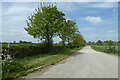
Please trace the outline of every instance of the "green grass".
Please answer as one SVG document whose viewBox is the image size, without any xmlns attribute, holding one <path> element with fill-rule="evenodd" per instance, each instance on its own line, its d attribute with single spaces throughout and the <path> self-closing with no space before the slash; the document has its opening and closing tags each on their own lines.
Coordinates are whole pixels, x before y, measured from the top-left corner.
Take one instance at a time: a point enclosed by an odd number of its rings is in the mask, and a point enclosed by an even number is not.
<svg viewBox="0 0 120 80">
<path fill-rule="evenodd" d="M 29 73 L 35 71 L 36 68 L 38 67 L 42 67 L 47 65 L 47 66 L 56 64 L 57 62 L 68 56 L 72 54 L 76 51 L 84 47 L 79 47 L 81 48 L 69 49 L 65 50 L 58 53 L 49 54 L 45 54 L 37 55 L 31 57 L 27 57 L 20 59 L 14 59 L 10 62 L 11 61 L 3 61 L 3 73 L 2 77 L 5 79 L 6 78 L 16 78 L 27 75 Z"/>
<path fill-rule="evenodd" d="M 111 54 L 120 55 L 120 51 L 119 46 L 115 45 L 112 45 L 110 50 L 110 46 L 108 45 L 91 45 L 92 48 L 97 51 L 104 52 Z"/>
</svg>

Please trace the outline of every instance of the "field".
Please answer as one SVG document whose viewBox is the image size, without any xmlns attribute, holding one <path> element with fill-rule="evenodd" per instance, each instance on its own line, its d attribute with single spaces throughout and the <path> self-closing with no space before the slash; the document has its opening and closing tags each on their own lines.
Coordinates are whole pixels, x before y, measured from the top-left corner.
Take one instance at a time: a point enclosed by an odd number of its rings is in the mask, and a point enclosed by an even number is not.
<svg viewBox="0 0 120 80">
<path fill-rule="evenodd" d="M 105 52 L 111 54 L 120 55 L 120 48 L 119 50 L 120 47 L 117 45 L 110 45 L 112 46 L 108 45 L 91 45 L 92 48 L 98 51 Z"/>
</svg>

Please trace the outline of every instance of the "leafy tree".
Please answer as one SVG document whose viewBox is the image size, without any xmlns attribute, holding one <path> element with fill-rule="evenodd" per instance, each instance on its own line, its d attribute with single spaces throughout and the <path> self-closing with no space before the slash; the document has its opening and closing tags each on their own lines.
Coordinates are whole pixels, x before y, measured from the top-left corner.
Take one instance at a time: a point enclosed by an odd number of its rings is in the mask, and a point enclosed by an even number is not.
<svg viewBox="0 0 120 80">
<path fill-rule="evenodd" d="M 91 45 L 93 43 L 90 41 L 86 44 Z"/>
<path fill-rule="evenodd" d="M 109 45 L 113 45 L 111 44 L 115 43 L 111 40 L 109 40 L 108 43 Z"/>
<path fill-rule="evenodd" d="M 76 47 L 85 45 L 86 42 L 81 34 L 75 34 L 73 37 L 73 43 Z"/>
<path fill-rule="evenodd" d="M 67 20 L 63 19 L 63 21 L 61 23 L 61 27 L 59 29 L 58 34 L 61 39 L 62 39 L 62 43 L 65 47 L 65 42 L 68 42 L 69 45 L 71 40 L 72 42 L 72 37 L 78 29 L 77 28 L 76 23 L 75 22 L 71 20 Z"/>
<path fill-rule="evenodd" d="M 112 47 L 112 46 L 114 42 L 111 40 L 108 41 L 109 48 L 111 51 Z"/>
<path fill-rule="evenodd" d="M 59 37 L 60 38 L 62 39 L 61 43 L 63 44 L 63 47 L 65 47 L 65 44 L 67 33 L 66 20 L 67 19 L 63 19 L 63 21 L 62 19 L 59 25 L 59 28 L 57 34 Z"/>
<path fill-rule="evenodd" d="M 102 45 L 102 41 L 100 40 L 99 40 L 95 43 L 98 45 Z"/>
<path fill-rule="evenodd" d="M 25 29 L 28 33 L 29 34 L 33 36 L 35 38 L 37 38 L 41 40 L 46 42 L 48 48 L 52 45 L 53 39 L 53 38 L 56 34 L 56 32 L 58 32 L 60 26 L 59 26 L 61 21 L 64 19 L 63 16 L 66 15 L 62 12 L 61 12 L 58 10 L 56 5 L 52 3 L 41 3 L 40 7 L 38 7 L 33 14 L 34 15 L 29 16 L 27 22 L 28 28 L 25 28 Z"/>
<path fill-rule="evenodd" d="M 66 33 L 67 31 L 66 35 L 68 36 L 66 36 L 68 44 L 69 44 L 72 39 L 72 38 L 75 34 L 78 29 L 76 24 L 77 23 L 71 20 L 67 20 L 66 25 L 67 29 Z"/>
<path fill-rule="evenodd" d="M 120 41 L 117 42 L 120 43 Z"/>
</svg>

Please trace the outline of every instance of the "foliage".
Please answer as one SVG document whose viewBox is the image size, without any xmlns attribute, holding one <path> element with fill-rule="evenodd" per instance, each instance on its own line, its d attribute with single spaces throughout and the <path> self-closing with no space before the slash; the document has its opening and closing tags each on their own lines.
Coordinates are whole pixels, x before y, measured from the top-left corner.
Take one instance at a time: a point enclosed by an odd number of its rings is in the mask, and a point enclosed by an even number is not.
<svg viewBox="0 0 120 80">
<path fill-rule="evenodd" d="M 113 54 L 120 55 L 120 50 L 118 45 L 111 45 L 111 47 L 108 46 L 110 45 L 91 45 L 92 48 L 98 51 L 109 53 Z"/>
<path fill-rule="evenodd" d="M 19 43 L 31 43 L 33 42 L 29 42 L 20 40 Z M 17 43 L 15 41 L 12 43 Z"/>
<path fill-rule="evenodd" d="M 80 34 L 75 34 L 72 38 L 73 42 L 72 43 L 76 46 L 84 46 L 86 42 L 85 41 L 82 35 Z"/>
<path fill-rule="evenodd" d="M 75 35 L 75 31 L 76 33 L 78 29 L 75 22 L 70 20 L 67 20 L 66 26 L 67 28 L 67 34 L 66 32 L 67 36 L 67 40 L 68 44 L 72 41 L 72 37 Z"/>
<path fill-rule="evenodd" d="M 119 46 L 120 45 L 119 42 L 110 40 L 103 41 L 99 40 L 95 43 L 96 42 L 91 42 L 90 44 L 93 49 L 104 52 L 108 53 L 112 53 L 118 55 L 120 55 L 120 51 Z"/>
<path fill-rule="evenodd" d="M 29 56 L 31 56 L 39 54 L 43 54 L 47 53 L 46 46 L 43 45 L 45 44 L 28 44 L 30 45 L 23 43 L 25 44 L 21 43 L 23 44 L 11 44 L 10 48 L 4 47 L 3 46 L 2 51 L 3 49 L 2 54 L 7 55 L 9 55 L 13 58 L 23 58 Z M 53 46 L 50 53 L 55 52 L 57 52 L 63 50 L 63 47 L 58 45 L 54 45 L 56 46 Z"/>
<path fill-rule="evenodd" d="M 57 52 L 53 52 L 53 54 L 40 54 L 32 56 L 27 57 L 29 56 L 27 56 L 21 59 L 14 59 L 11 61 L 3 61 L 2 66 L 3 64 L 3 73 L 2 78 L 6 79 L 7 78 L 17 78 L 21 76 L 23 76 L 29 73 L 29 70 L 33 70 L 34 72 L 35 68 L 40 67 L 47 65 L 51 65 L 55 64 L 59 61 L 61 61 L 61 60 L 75 52 L 77 50 L 79 50 L 83 47 L 78 47 L 80 48 L 75 48 L 71 50 L 70 49 L 61 51 L 56 53 Z"/>
<path fill-rule="evenodd" d="M 25 28 L 25 29 L 28 33 L 29 34 L 33 36 L 35 38 L 39 38 L 41 40 L 46 42 L 47 44 L 46 48 L 47 46 L 47 48 L 51 47 L 53 41 L 53 37 L 57 34 L 55 33 L 58 32 L 60 26 L 58 25 L 62 24 L 60 22 L 64 19 L 63 16 L 66 15 L 62 12 L 61 12 L 58 10 L 56 5 L 48 3 L 46 4 L 44 3 L 43 5 L 41 2 L 41 6 L 37 9 L 36 8 L 36 12 L 32 15 L 29 17 L 28 18 L 27 22 L 28 28 Z"/>
<path fill-rule="evenodd" d="M 100 40 L 99 40 L 95 43 L 98 45 L 102 45 L 102 41 Z"/>
<path fill-rule="evenodd" d="M 56 5 L 52 3 L 53 4 L 47 3 L 49 4 L 42 4 L 41 2 L 41 6 L 37 9 L 36 8 L 36 12 L 32 15 L 29 17 L 28 18 L 27 22 L 28 28 L 25 28 L 25 29 L 28 33 L 29 34 L 33 36 L 35 38 L 39 38 L 42 42 L 46 43 L 44 44 L 48 50 L 46 50 L 50 52 L 50 49 L 48 49 L 52 47 L 53 38 L 54 36 L 58 36 L 62 39 L 62 43 L 65 48 L 65 42 L 68 42 L 69 45 L 71 41 L 72 43 L 72 38 L 78 30 L 77 26 L 75 21 L 70 20 L 66 20 L 63 16 L 64 16 L 66 15 L 62 12 L 61 12 L 58 10 Z"/>
<path fill-rule="evenodd" d="M 24 29 L 28 32 L 28 34 L 38 39 L 43 43 L 35 44 L 31 42 L 21 41 L 20 39 L 19 43 L 17 43 L 14 41 L 13 43 L 9 43 L 9 46 L 8 43 L 2 43 L 2 55 L 3 64 L 2 62 L 3 68 L 3 78 L 15 78 L 24 75 L 28 73 L 27 71 L 31 69 L 35 68 L 39 66 L 41 67 L 45 65 L 49 65 L 54 64 L 64 58 L 73 53 L 72 52 L 69 48 L 75 48 L 76 46 L 80 48 L 84 46 L 85 45 L 85 41 L 81 34 L 77 34 L 75 33 L 79 30 L 78 29 L 75 21 L 69 20 L 67 20 L 63 17 L 66 15 L 62 12 L 58 10 L 56 5 L 52 3 L 41 3 L 40 7 L 38 7 L 32 15 L 28 17 L 27 21 L 27 25 L 28 27 Z M 58 44 L 53 44 L 53 37 L 56 37 L 54 36 L 59 36 L 62 40 L 62 42 Z M 9 55 L 13 58 L 11 59 L 3 59 L 7 56 L 5 55 Z M 67 47 L 69 47 L 66 49 L 64 48 L 66 44 L 65 45 L 66 41 L 68 43 Z M 48 53 L 50 54 L 47 54 Z"/>
</svg>

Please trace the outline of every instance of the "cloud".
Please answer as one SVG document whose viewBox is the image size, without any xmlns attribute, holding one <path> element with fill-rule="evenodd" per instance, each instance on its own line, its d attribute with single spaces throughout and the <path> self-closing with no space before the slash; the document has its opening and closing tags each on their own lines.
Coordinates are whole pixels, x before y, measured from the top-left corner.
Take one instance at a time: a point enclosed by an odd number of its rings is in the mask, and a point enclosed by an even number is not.
<svg viewBox="0 0 120 80">
<path fill-rule="evenodd" d="M 108 30 L 107 33 L 114 33 L 114 31 L 112 30 Z"/>
<path fill-rule="evenodd" d="M 11 7 L 7 9 L 3 12 L 6 12 L 4 14 L 5 16 L 12 15 L 17 15 L 22 14 L 20 15 L 26 14 L 32 12 L 34 12 L 34 8 L 25 7 L 21 6 L 22 7 L 16 6 L 12 6 L 14 7 Z"/>
<path fill-rule="evenodd" d="M 85 3 L 81 2 L 77 2 L 79 3 L 73 2 L 75 3 L 71 2 L 58 2 L 57 5 L 58 5 L 58 9 L 65 12 L 76 12 L 74 11 L 78 12 L 76 11 L 81 11 L 88 9 L 88 8 L 101 9 L 115 8 L 119 7 L 118 6 L 117 2 L 83 2 Z M 101 11 L 95 10 L 91 10 L 93 11 L 87 10 L 87 12 L 85 13 L 89 14 L 87 13 L 91 14 L 100 12 Z M 66 4 L 67 4 L 67 5 L 66 6 Z M 85 12 L 86 11 L 84 11 L 84 12 Z"/>
<path fill-rule="evenodd" d="M 111 17 L 112 18 L 108 18 L 109 15 L 103 14 L 101 14 L 102 13 L 101 11 L 107 12 L 108 10 L 105 11 L 103 8 L 105 8 L 106 9 L 115 7 L 116 6 L 112 4 L 114 3 L 100 3 L 102 2 L 96 3 L 93 2 L 89 3 L 73 3 L 69 2 L 71 3 L 61 3 L 61 5 L 59 5 L 58 9 L 65 12 L 66 15 L 64 16 L 68 19 L 76 19 L 77 16 L 77 19 L 78 23 L 77 23 L 79 27 L 83 27 L 84 28 L 79 28 L 82 34 L 84 34 L 85 38 L 88 40 L 93 40 L 100 39 L 98 38 L 104 39 L 104 34 L 106 35 L 105 39 L 116 39 L 116 35 L 114 30 L 113 34 L 112 31 L 108 31 L 106 30 L 101 34 L 97 33 L 99 34 L 94 35 L 96 31 L 97 32 L 100 32 L 95 30 L 97 29 L 99 30 L 104 27 L 107 28 L 109 28 L 111 26 L 115 26 L 117 24 L 115 20 Z M 39 7 L 38 6 L 38 3 L 8 3 L 4 3 L 3 8 L 2 8 L 4 12 L 2 13 L 4 13 L 2 17 L 3 17 L 3 32 L 0 33 L 3 37 L 2 41 L 14 41 L 25 40 L 34 42 L 38 42 L 37 39 L 35 39 L 31 36 L 27 34 L 27 33 L 24 29 L 24 27 L 27 27 L 26 22 L 27 21 L 25 21 L 30 14 L 34 12 L 35 8 Z M 96 25 L 102 23 L 102 25 L 103 26 L 99 25 L 97 26 L 101 26 L 101 27 L 90 27 L 90 25 L 88 24 L 84 24 L 84 22 L 90 22 L 88 23 L 95 24 L 91 26 L 96 26 Z M 58 38 L 54 38 L 55 43 L 56 42 L 58 42 L 61 40 Z M 82 22 L 79 22 L 80 20 L 79 16 L 84 21 L 82 25 Z M 112 9 L 113 10 L 110 15 L 111 16 L 113 11 L 116 12 L 116 11 Z M 115 29 L 115 28 L 116 27 L 112 28 L 109 30 Z M 99 15 L 100 12 L 100 15 L 101 16 L 96 16 Z M 106 15 L 107 17 L 107 18 L 105 17 Z M 94 16 L 89 16 L 92 15 Z M 93 35 L 92 33 L 93 31 Z M 76 13 L 78 14 L 75 14 Z M 102 36 L 99 36 L 100 35 Z"/>
<path fill-rule="evenodd" d="M 113 8 L 118 6 L 117 3 L 113 2 L 100 2 L 98 3 L 97 3 L 90 5 L 90 7 L 95 8 Z"/>
<path fill-rule="evenodd" d="M 58 9 L 63 11 L 66 12 L 66 11 L 71 12 L 75 12 L 73 11 L 78 10 L 78 7 L 75 7 L 75 3 L 67 2 L 59 2 L 58 4 L 57 2 L 58 8 Z M 66 5 L 67 4 L 69 5 Z"/>
<path fill-rule="evenodd" d="M 102 18 L 100 17 L 88 16 L 84 18 L 81 19 L 84 21 L 86 21 L 94 25 L 96 25 L 102 23 Z"/>
</svg>

